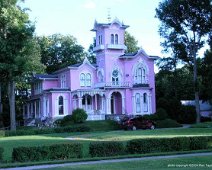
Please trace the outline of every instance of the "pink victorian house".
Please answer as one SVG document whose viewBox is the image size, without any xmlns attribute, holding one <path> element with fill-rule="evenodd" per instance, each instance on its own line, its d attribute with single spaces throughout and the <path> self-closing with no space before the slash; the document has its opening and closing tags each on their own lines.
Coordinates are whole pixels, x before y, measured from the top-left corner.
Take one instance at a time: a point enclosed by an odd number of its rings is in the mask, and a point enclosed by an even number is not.
<svg viewBox="0 0 212 170">
<path fill-rule="evenodd" d="M 83 62 L 78 64 L 68 66 L 49 75 L 35 75 L 32 85 L 32 91 L 30 99 L 24 108 L 24 118 L 39 118 L 44 116 L 56 119 L 72 113 L 73 110 L 77 108 L 82 108 L 88 113 L 88 120 L 104 120 L 107 115 L 142 115 L 155 113 L 156 109 L 155 102 L 155 88 L 154 65 L 154 60 L 158 58 L 157 56 L 148 56 L 143 49 L 131 54 L 125 54 L 126 47 L 124 43 L 124 37 L 125 29 L 129 27 L 116 19 L 110 23 L 99 23 L 95 22 L 93 30 L 96 34 L 96 44 L 93 51 L 96 53 L 96 64 L 91 64 L 86 57 Z"/>
</svg>

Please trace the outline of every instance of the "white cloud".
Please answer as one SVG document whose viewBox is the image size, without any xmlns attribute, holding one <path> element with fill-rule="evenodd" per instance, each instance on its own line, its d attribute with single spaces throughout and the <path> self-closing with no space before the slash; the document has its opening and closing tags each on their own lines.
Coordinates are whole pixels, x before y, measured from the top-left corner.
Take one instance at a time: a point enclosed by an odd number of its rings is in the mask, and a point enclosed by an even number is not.
<svg viewBox="0 0 212 170">
<path fill-rule="evenodd" d="M 84 5 L 84 8 L 88 9 L 92 9 L 96 8 L 96 6 L 95 2 L 90 0 L 91 1 L 86 1 Z"/>
</svg>

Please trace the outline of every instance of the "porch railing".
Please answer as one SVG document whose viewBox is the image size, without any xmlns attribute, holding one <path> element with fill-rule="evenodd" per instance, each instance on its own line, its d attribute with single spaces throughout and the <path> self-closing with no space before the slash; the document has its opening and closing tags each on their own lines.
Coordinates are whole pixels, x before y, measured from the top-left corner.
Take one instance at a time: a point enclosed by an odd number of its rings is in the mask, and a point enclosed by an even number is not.
<svg viewBox="0 0 212 170">
<path fill-rule="evenodd" d="M 125 88 L 130 87 L 130 83 L 128 82 L 121 82 L 116 81 L 112 82 L 100 83 L 95 84 L 95 87 L 102 88 L 100 87 L 113 88 Z"/>
</svg>

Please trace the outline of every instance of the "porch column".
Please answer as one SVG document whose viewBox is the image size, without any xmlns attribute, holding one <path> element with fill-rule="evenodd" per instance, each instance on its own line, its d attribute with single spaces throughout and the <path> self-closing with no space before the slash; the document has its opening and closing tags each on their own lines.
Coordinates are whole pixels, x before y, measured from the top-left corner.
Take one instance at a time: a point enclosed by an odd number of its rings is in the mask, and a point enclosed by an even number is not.
<svg viewBox="0 0 212 170">
<path fill-rule="evenodd" d="M 153 113 L 152 112 L 152 106 L 151 97 L 152 97 L 150 93 L 149 95 L 148 98 L 149 96 L 148 104 L 149 114 Z"/>
<path fill-rule="evenodd" d="M 111 114 L 111 112 L 110 105 L 111 107 L 110 102 L 110 98 L 107 98 L 106 101 L 106 114 Z"/>
<path fill-rule="evenodd" d="M 79 97 L 78 100 L 78 104 L 79 108 L 82 108 L 82 97 Z"/>
<path fill-rule="evenodd" d="M 31 117 L 30 116 L 30 103 L 27 103 L 27 118 Z"/>
<path fill-rule="evenodd" d="M 95 96 L 95 110 L 97 110 L 97 94 L 95 94 L 94 98 Z"/>
<path fill-rule="evenodd" d="M 132 104 L 133 110 L 132 108 L 133 112 L 133 114 L 134 116 L 136 111 L 135 104 L 135 96 L 133 94 L 132 99 Z"/>
<path fill-rule="evenodd" d="M 125 114 L 125 97 L 122 97 L 122 114 Z"/>
<path fill-rule="evenodd" d="M 43 107 L 43 116 L 44 116 L 48 115 L 46 113 L 46 98 L 44 96 L 42 101 Z"/>
<path fill-rule="evenodd" d="M 30 103 L 31 107 L 31 111 L 30 116 L 32 118 L 34 118 L 33 115 L 34 110 L 33 109 L 33 102 Z"/>
<path fill-rule="evenodd" d="M 37 110 L 36 105 L 36 101 L 34 101 L 35 114 L 35 118 L 37 118 Z"/>
<path fill-rule="evenodd" d="M 102 95 L 101 98 L 101 109 L 103 113 L 104 108 L 103 104 L 104 106 L 104 100 L 103 102 L 104 99 Z"/>
</svg>

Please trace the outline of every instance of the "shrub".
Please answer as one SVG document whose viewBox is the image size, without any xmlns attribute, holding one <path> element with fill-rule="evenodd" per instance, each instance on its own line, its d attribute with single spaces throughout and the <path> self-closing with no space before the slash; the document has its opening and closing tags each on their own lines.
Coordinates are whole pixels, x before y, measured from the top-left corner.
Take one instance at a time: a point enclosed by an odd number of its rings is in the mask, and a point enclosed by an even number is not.
<svg viewBox="0 0 212 170">
<path fill-rule="evenodd" d="M 3 155 L 4 149 L 0 147 L 0 163 L 3 159 Z"/>
<path fill-rule="evenodd" d="M 170 119 L 164 119 L 166 120 L 162 120 L 156 121 L 156 128 L 172 128 L 177 127 L 181 127 L 183 126 L 174 120 Z"/>
<path fill-rule="evenodd" d="M 163 120 L 169 117 L 168 116 L 168 115 L 165 109 L 161 108 L 158 108 L 156 114 L 158 118 L 158 120 Z"/>
<path fill-rule="evenodd" d="M 196 114 L 195 107 L 193 106 L 182 106 L 181 112 L 178 116 L 178 122 L 183 123 L 191 124 L 196 122 Z"/>
<path fill-rule="evenodd" d="M 72 116 L 74 123 L 80 123 L 84 122 L 87 118 L 87 114 L 86 113 L 83 109 L 78 108 L 76 109 L 72 112 Z"/>
<path fill-rule="evenodd" d="M 114 142 L 96 142 L 90 143 L 89 148 L 89 154 L 93 157 L 103 157 L 112 156 L 121 155 L 123 154 L 125 149 L 124 150 L 124 146 L 123 143 L 119 142 L 118 142 L 112 141 Z"/>
<path fill-rule="evenodd" d="M 208 148 L 209 137 L 177 137 L 175 138 L 163 138 L 137 139 L 127 142 L 127 152 L 131 154 L 139 154 L 157 152 L 177 151 L 195 150 Z"/>
<path fill-rule="evenodd" d="M 74 123 L 72 122 L 74 121 L 72 115 L 67 115 L 61 120 L 61 124 L 59 125 L 64 126 L 68 126 Z"/>
<path fill-rule="evenodd" d="M 73 143 L 71 144 L 58 144 L 49 146 L 33 147 L 22 147 L 14 148 L 12 154 L 13 161 L 22 162 L 36 161 L 55 160 L 63 160 L 73 158 L 81 158 L 82 156 L 82 144 L 77 143 Z"/>
<path fill-rule="evenodd" d="M 4 130 L 0 130 L 0 138 L 5 136 L 5 131 Z"/>
<path fill-rule="evenodd" d="M 157 114 L 151 114 L 149 115 L 143 115 L 143 118 L 147 120 L 151 120 L 154 121 L 159 120 L 159 118 Z"/>
</svg>

